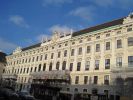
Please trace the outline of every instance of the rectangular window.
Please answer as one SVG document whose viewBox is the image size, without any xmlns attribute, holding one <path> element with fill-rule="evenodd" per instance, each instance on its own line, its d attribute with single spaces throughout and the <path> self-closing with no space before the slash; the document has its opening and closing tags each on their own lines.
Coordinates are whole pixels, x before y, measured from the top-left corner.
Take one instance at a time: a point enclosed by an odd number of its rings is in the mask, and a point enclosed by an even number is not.
<svg viewBox="0 0 133 100">
<path fill-rule="evenodd" d="M 104 83 L 105 85 L 109 85 L 109 75 L 105 75 L 104 78 Z"/>
<path fill-rule="evenodd" d="M 110 50 L 110 42 L 106 42 L 106 50 Z"/>
<path fill-rule="evenodd" d="M 122 57 L 117 57 L 116 60 L 116 66 L 118 67 L 122 67 Z"/>
<path fill-rule="evenodd" d="M 53 59 L 54 55 L 54 53 L 51 54 L 51 59 Z"/>
<path fill-rule="evenodd" d="M 47 60 L 47 53 L 45 56 L 45 60 Z"/>
<path fill-rule="evenodd" d="M 84 84 L 87 84 L 88 82 L 88 76 L 84 76 Z"/>
<path fill-rule="evenodd" d="M 128 37 L 128 46 L 133 46 L 133 37 Z"/>
<path fill-rule="evenodd" d="M 90 65 L 90 61 L 86 61 L 85 70 L 89 70 Z"/>
<path fill-rule="evenodd" d="M 42 61 L 43 55 L 40 56 L 40 61 Z"/>
<path fill-rule="evenodd" d="M 132 30 L 132 28 L 127 28 L 127 32 L 133 31 Z"/>
<path fill-rule="evenodd" d="M 79 76 L 76 76 L 75 80 L 75 84 L 78 84 L 79 82 Z"/>
<path fill-rule="evenodd" d="M 80 71 L 81 66 L 81 62 L 78 62 L 77 65 L 77 71 Z"/>
<path fill-rule="evenodd" d="M 71 56 L 74 56 L 74 49 L 72 49 L 71 52 Z"/>
<path fill-rule="evenodd" d="M 64 57 L 68 56 L 67 55 L 67 50 L 65 50 L 64 53 Z"/>
<path fill-rule="evenodd" d="M 128 65 L 131 66 L 133 65 L 133 56 L 128 56 Z"/>
<path fill-rule="evenodd" d="M 36 72 L 37 68 L 38 67 L 35 67 L 34 72 Z"/>
<path fill-rule="evenodd" d="M 38 57 L 39 58 L 37 55 L 36 61 L 38 61 Z"/>
<path fill-rule="evenodd" d="M 117 48 L 122 48 L 122 41 L 121 40 L 117 40 Z"/>
<path fill-rule="evenodd" d="M 58 58 L 60 58 L 61 54 L 61 52 L 58 52 Z"/>
<path fill-rule="evenodd" d="M 96 44 L 96 52 L 100 52 L 100 44 Z"/>
<path fill-rule="evenodd" d="M 70 69 L 68 70 L 72 71 L 73 69 L 73 63 L 70 63 Z"/>
<path fill-rule="evenodd" d="M 105 69 L 110 69 L 110 59 L 105 59 Z"/>
<path fill-rule="evenodd" d="M 91 49 L 91 46 L 87 46 L 87 53 L 90 53 Z"/>
<path fill-rule="evenodd" d="M 78 53 L 78 55 L 81 55 L 82 53 L 82 47 L 80 47 Z"/>
<path fill-rule="evenodd" d="M 33 69 L 31 66 L 30 72 L 32 72 L 32 68 Z"/>
<path fill-rule="evenodd" d="M 99 60 L 95 60 L 95 70 L 99 70 Z"/>
<path fill-rule="evenodd" d="M 97 84 L 98 82 L 98 76 L 94 76 L 94 84 Z"/>
</svg>

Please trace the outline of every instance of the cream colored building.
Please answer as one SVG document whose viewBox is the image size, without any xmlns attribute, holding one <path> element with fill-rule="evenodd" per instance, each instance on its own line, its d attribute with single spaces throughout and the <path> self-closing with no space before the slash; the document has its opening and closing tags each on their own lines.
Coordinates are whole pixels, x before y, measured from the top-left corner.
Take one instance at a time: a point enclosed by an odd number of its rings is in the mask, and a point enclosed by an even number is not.
<svg viewBox="0 0 133 100">
<path fill-rule="evenodd" d="M 69 70 L 71 78 L 71 84 L 62 89 L 62 92 L 67 91 L 71 93 L 80 92 L 87 92 L 91 94 L 93 89 L 97 89 L 99 93 L 104 93 L 105 89 L 110 93 L 114 92 L 112 86 L 115 78 L 120 76 L 124 78 L 131 77 L 133 76 L 133 15 L 131 14 L 126 17 L 115 20 L 102 24 L 82 30 L 75 32 L 62 35 L 56 31 L 50 39 L 44 39 L 41 43 L 21 49 L 20 47 L 15 50 L 12 54 L 7 56 L 7 64 L 3 78 L 7 78 L 17 76 L 17 84 L 25 84 L 22 88 L 29 88 L 31 80 L 32 80 L 31 73 L 35 72 L 48 72 L 52 70 Z"/>
</svg>

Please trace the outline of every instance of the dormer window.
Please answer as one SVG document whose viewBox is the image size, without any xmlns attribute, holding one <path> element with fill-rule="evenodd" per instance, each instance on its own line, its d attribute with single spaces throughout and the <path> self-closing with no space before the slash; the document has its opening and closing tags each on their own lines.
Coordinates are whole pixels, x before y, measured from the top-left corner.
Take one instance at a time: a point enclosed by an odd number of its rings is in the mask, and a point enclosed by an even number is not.
<svg viewBox="0 0 133 100">
<path fill-rule="evenodd" d="M 109 32 L 107 35 L 106 33 L 106 37 L 109 37 L 110 36 Z"/>
<path fill-rule="evenodd" d="M 127 32 L 133 31 L 132 30 L 132 28 L 127 28 Z"/>
<path fill-rule="evenodd" d="M 100 36 L 96 36 L 96 39 L 100 39 Z"/>
</svg>

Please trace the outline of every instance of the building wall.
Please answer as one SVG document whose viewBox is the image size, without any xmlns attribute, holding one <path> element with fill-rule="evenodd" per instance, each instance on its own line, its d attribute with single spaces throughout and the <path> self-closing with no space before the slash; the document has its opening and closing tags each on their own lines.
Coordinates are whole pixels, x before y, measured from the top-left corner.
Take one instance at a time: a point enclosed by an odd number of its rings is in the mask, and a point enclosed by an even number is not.
<svg viewBox="0 0 133 100">
<path fill-rule="evenodd" d="M 112 84 L 112 79 L 111 81 L 112 75 L 112 68 L 117 67 L 116 64 L 116 58 L 118 57 L 122 57 L 122 67 L 129 67 L 128 64 L 128 56 L 133 56 L 133 46 L 128 46 L 128 37 L 133 37 L 133 24 L 133 19 L 132 19 L 128 22 L 129 21 L 124 21 L 122 25 L 117 25 L 107 28 L 88 33 L 81 35 L 79 35 L 74 37 L 73 38 L 71 34 L 63 37 L 61 39 L 59 33 L 57 33 L 53 35 L 51 40 L 43 43 L 38 47 L 26 50 L 23 50 L 19 48 L 10 55 L 6 57 L 7 60 L 6 73 L 4 73 L 9 75 L 13 73 L 18 75 L 17 80 L 18 83 L 29 83 L 31 78 L 30 79 L 31 75 L 30 74 L 36 70 L 36 72 L 41 71 L 43 71 L 43 67 L 45 63 L 46 65 L 46 70 L 44 71 L 49 71 L 49 67 L 51 62 L 52 64 L 52 70 L 56 70 L 56 63 L 60 61 L 60 65 L 59 70 L 62 70 L 62 67 L 63 61 L 66 61 L 66 69 L 69 70 L 70 68 L 70 63 L 73 63 L 73 69 L 70 74 L 71 76 L 71 85 L 75 87 L 79 85 L 84 85 L 84 76 L 88 76 L 88 81 L 86 87 L 90 84 L 92 85 L 94 82 L 94 76 L 98 76 L 98 85 L 103 85 L 104 83 L 105 76 L 108 75 L 109 79 L 109 84 Z M 109 69 L 105 69 L 105 59 L 110 59 Z M 95 63 L 96 59 L 100 61 L 98 70 L 95 70 Z M 89 70 L 85 70 L 86 62 L 90 60 Z M 117 47 L 117 40 L 121 40 L 122 47 L 118 48 Z M 77 63 L 81 61 L 81 66 L 80 71 L 77 71 Z M 110 41 L 110 49 L 106 51 L 106 43 Z M 100 44 L 100 51 L 96 53 L 96 44 Z M 79 81 L 77 85 L 75 84 L 75 80 L 76 76 L 79 76 Z M 90 46 L 90 51 L 88 54 L 87 51 L 87 46 Z M 81 54 L 77 54 L 79 53 L 79 48 L 83 48 Z M 74 54 L 75 55 L 71 56 L 71 52 L 73 48 L 74 50 Z M 64 53 L 66 49 L 67 51 L 67 55 L 68 56 L 64 57 Z M 58 52 L 61 52 L 61 56 L 59 59 L 58 55 Z M 41 63 L 41 70 L 39 70 L 39 66 Z M 52 59 L 51 57 L 52 52 L 54 55 Z M 47 55 L 47 59 L 45 59 L 46 53 Z"/>
</svg>

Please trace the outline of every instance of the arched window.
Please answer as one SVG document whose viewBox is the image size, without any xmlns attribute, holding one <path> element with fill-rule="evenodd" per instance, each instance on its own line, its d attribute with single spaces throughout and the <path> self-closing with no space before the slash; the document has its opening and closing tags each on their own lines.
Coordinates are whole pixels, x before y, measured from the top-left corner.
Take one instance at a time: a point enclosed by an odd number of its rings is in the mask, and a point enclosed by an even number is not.
<svg viewBox="0 0 133 100">
<path fill-rule="evenodd" d="M 49 71 L 53 70 L 52 69 L 52 63 L 50 63 L 49 67 Z"/>
<path fill-rule="evenodd" d="M 66 68 L 66 61 L 63 61 L 62 68 L 62 70 L 65 70 Z"/>
<path fill-rule="evenodd" d="M 56 69 L 59 70 L 60 62 L 57 62 L 56 65 Z"/>
</svg>

